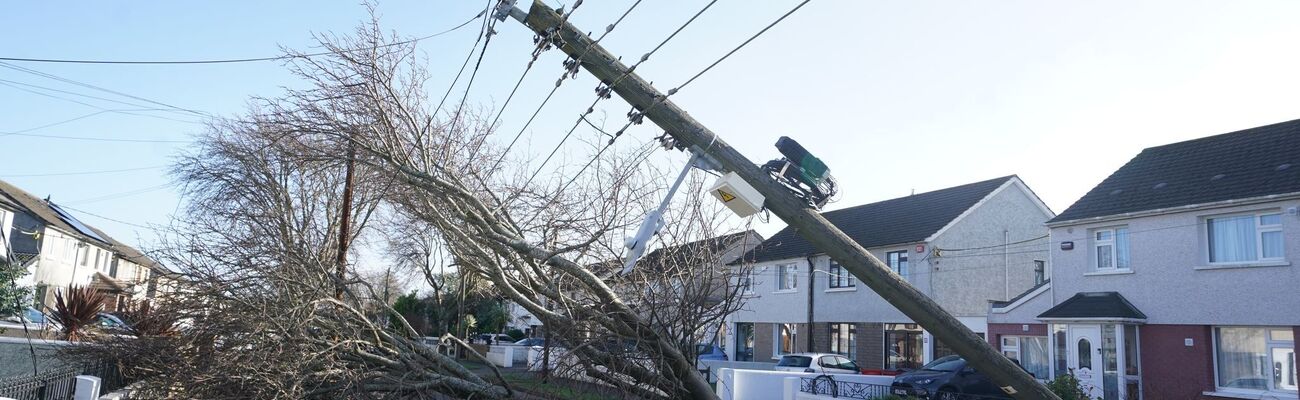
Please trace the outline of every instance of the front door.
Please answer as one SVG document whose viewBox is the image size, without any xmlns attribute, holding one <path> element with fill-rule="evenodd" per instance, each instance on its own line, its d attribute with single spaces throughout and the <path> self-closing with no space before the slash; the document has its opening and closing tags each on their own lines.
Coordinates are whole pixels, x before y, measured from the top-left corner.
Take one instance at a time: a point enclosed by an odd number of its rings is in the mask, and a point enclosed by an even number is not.
<svg viewBox="0 0 1300 400">
<path fill-rule="evenodd" d="M 735 348 L 734 352 L 736 361 L 753 361 L 754 341 L 753 323 L 736 323 L 735 336 Z"/>
<path fill-rule="evenodd" d="M 1099 398 L 1104 396 L 1103 383 L 1101 343 L 1101 325 L 1069 325 L 1069 341 L 1067 345 L 1069 352 L 1068 362 L 1071 369 L 1078 380 L 1082 389 L 1087 393 L 1088 398 Z"/>
</svg>

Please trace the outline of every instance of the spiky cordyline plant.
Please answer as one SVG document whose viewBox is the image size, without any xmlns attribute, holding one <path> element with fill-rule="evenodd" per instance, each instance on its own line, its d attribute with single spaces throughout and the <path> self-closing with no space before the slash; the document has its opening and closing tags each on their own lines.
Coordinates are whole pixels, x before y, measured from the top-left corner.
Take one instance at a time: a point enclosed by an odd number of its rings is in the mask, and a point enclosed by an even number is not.
<svg viewBox="0 0 1300 400">
<path fill-rule="evenodd" d="M 157 305 L 147 299 L 130 305 L 123 311 L 119 315 L 127 325 L 127 329 L 136 336 L 171 336 L 177 333 L 180 316 L 165 305 Z"/>
<path fill-rule="evenodd" d="M 98 314 L 103 308 L 107 298 L 103 293 L 89 287 L 76 287 L 69 285 L 64 293 L 56 293 L 56 302 L 54 312 L 48 317 L 60 325 L 64 339 L 70 341 L 81 341 L 86 332 L 87 328 L 92 326 L 98 321 Z"/>
</svg>

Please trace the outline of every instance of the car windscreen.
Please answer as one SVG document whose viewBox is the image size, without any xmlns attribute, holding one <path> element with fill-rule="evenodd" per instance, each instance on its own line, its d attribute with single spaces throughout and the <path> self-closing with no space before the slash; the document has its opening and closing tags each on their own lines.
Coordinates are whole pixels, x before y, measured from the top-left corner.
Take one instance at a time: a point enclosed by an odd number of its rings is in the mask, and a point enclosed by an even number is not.
<svg viewBox="0 0 1300 400">
<path fill-rule="evenodd" d="M 784 356 L 777 364 L 778 367 L 793 367 L 806 368 L 811 364 L 812 358 L 807 356 Z"/>
<path fill-rule="evenodd" d="M 965 361 L 958 356 L 947 356 L 935 360 L 922 367 L 923 370 L 940 371 L 952 372 L 962 369 L 965 365 Z"/>
</svg>

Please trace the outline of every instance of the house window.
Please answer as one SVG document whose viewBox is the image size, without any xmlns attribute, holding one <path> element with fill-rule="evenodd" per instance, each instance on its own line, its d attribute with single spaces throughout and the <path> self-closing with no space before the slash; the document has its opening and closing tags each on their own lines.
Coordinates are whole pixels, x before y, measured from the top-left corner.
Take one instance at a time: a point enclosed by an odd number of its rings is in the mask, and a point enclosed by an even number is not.
<svg viewBox="0 0 1300 400">
<path fill-rule="evenodd" d="M 742 269 L 737 279 L 737 284 L 742 293 L 752 293 L 753 287 L 753 281 L 752 270 L 746 269 Z"/>
<path fill-rule="evenodd" d="M 89 252 L 89 246 L 82 246 L 81 251 L 79 257 L 79 262 L 81 266 L 85 266 L 88 264 Z"/>
<path fill-rule="evenodd" d="M 1053 371 L 1054 377 L 1064 376 L 1070 374 L 1070 369 L 1068 365 L 1068 348 L 1066 325 L 1052 325 L 1053 359 L 1054 368 Z"/>
<path fill-rule="evenodd" d="M 797 273 L 798 271 L 797 265 L 793 264 L 779 265 L 776 270 L 777 278 L 777 291 L 792 291 L 796 290 Z"/>
<path fill-rule="evenodd" d="M 831 352 L 837 354 L 844 355 L 851 359 L 856 359 L 856 325 L 852 323 L 829 323 Z"/>
<path fill-rule="evenodd" d="M 829 281 L 829 288 L 852 288 L 856 286 L 856 279 L 844 268 L 839 264 L 832 260 L 829 265 L 828 269 L 830 274 Z"/>
<path fill-rule="evenodd" d="M 797 338 L 797 328 L 796 324 L 790 323 L 783 323 L 781 324 L 776 324 L 774 335 L 776 340 L 774 340 L 774 349 L 773 354 L 776 356 L 793 353 L 795 352 L 795 345 Z"/>
<path fill-rule="evenodd" d="M 887 262 L 891 270 L 906 279 L 909 275 L 908 270 L 908 263 L 907 250 L 902 251 L 898 251 L 886 253 Z"/>
<path fill-rule="evenodd" d="M 1277 260 L 1283 258 L 1283 236 L 1281 224 L 1281 213 L 1260 213 L 1253 214 L 1206 218 L 1206 226 L 1208 254 L 1210 263 L 1234 263 L 1267 260 Z"/>
<path fill-rule="evenodd" d="M 1002 336 L 1002 353 L 1008 358 L 1017 362 L 1027 371 L 1037 379 L 1045 380 L 1049 379 L 1049 372 L 1048 341 L 1046 336 Z"/>
<path fill-rule="evenodd" d="M 752 323 L 736 323 L 735 346 L 735 357 L 736 361 L 753 361 L 754 345 L 754 332 Z"/>
<path fill-rule="evenodd" d="M 923 355 L 922 329 L 917 324 L 884 324 L 885 347 L 887 352 L 884 368 L 889 370 L 910 369 L 920 368 Z"/>
<path fill-rule="evenodd" d="M 1033 264 L 1034 262 L 1035 286 L 1043 284 L 1046 280 L 1045 261 L 1041 260 L 1033 260 Z"/>
<path fill-rule="evenodd" d="M 1240 390 L 1289 392 L 1293 397 L 1297 390 L 1295 348 L 1294 332 L 1289 328 L 1229 327 L 1216 327 L 1215 332 L 1215 347 L 1217 386 L 1221 388 Z"/>
<path fill-rule="evenodd" d="M 1125 270 L 1130 269 L 1129 231 L 1127 227 L 1110 228 L 1093 230 L 1094 266 L 1095 270 Z"/>
</svg>

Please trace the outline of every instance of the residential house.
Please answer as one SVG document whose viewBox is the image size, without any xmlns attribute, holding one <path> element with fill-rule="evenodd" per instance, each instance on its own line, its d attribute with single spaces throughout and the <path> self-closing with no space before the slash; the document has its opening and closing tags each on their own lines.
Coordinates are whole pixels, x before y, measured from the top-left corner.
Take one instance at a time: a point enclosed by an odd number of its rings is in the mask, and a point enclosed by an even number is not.
<svg viewBox="0 0 1300 400">
<path fill-rule="evenodd" d="M 15 259 L 30 273 L 18 284 L 35 288 L 33 304 L 43 308 L 53 306 L 56 293 L 71 285 L 94 287 L 110 295 L 109 309 L 118 309 L 126 304 L 125 299 L 143 299 L 144 289 L 139 283 L 148 282 L 152 269 L 159 266 L 137 250 L 117 241 L 103 232 L 84 223 L 56 204 L 36 197 L 4 181 L 0 181 L 0 208 L 8 209 L 12 216 L 5 233 L 7 248 L 11 248 Z"/>
<path fill-rule="evenodd" d="M 659 248 L 643 256 L 628 275 L 622 274 L 623 263 L 620 259 L 589 265 L 590 269 L 603 279 L 625 303 L 650 315 L 652 310 L 657 319 L 664 321 L 679 319 L 689 320 L 685 325 L 699 325 L 704 320 L 726 314 L 720 311 L 713 311 L 713 307 L 728 307 L 724 302 L 736 300 L 727 298 L 731 282 L 731 268 L 726 265 L 760 244 L 764 239 L 756 231 L 748 230 L 677 245 Z M 545 336 L 544 322 L 521 306 L 511 302 L 506 302 L 510 318 L 506 327 L 520 329 L 532 337 Z M 706 331 L 698 333 L 707 341 L 716 342 L 720 330 L 726 329 L 719 324 L 705 327 Z M 682 306 L 681 300 L 693 302 L 699 306 Z"/>
<path fill-rule="evenodd" d="M 1300 120 L 1145 149 L 1047 224 L 1052 238 L 1050 281 L 1008 302 L 993 303 L 989 317 L 989 341 L 1041 378 L 1073 373 L 1092 396 L 1107 400 L 1156 399 L 1297 399 L 1295 339 L 1300 333 L 1300 189 Z"/>
<path fill-rule="evenodd" d="M 16 212 L 20 207 L 8 201 L 5 197 L 0 197 L 0 260 L 8 261 L 12 252 L 10 248 L 11 246 L 8 239 L 12 228 Z"/>
<path fill-rule="evenodd" d="M 752 229 L 657 249 L 643 256 L 627 275 L 614 274 L 606 279 L 625 301 L 657 322 L 665 324 L 670 331 L 691 327 L 703 328 L 694 335 L 703 342 L 721 345 L 720 337 L 725 336 L 726 326 L 723 322 L 728 310 L 734 309 L 744 300 L 735 287 L 733 269 L 727 265 L 763 243 L 763 237 Z M 614 263 L 616 270 L 621 271 L 623 263 Z"/>
<path fill-rule="evenodd" d="M 1042 221 L 1055 216 L 1022 180 L 1014 175 L 827 212 L 823 216 L 916 288 L 936 301 L 975 333 L 986 333 L 987 303 L 991 300 L 1006 300 L 1036 284 L 1046 261 L 1048 241 Z M 746 274 L 740 285 L 750 287 L 745 308 L 727 319 L 731 330 L 725 346 L 730 360 L 774 362 L 784 353 L 813 351 L 844 354 L 866 369 L 895 370 L 918 367 L 936 358 L 953 352 L 863 284 L 788 226 L 733 264 Z"/>
</svg>

